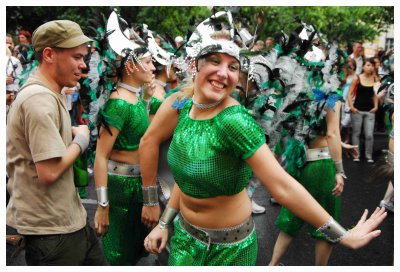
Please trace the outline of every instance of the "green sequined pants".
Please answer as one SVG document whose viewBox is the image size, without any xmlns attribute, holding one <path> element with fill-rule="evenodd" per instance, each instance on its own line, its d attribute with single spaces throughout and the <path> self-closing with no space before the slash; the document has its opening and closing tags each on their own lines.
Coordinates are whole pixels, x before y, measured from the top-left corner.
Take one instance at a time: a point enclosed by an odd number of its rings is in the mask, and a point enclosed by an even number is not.
<svg viewBox="0 0 400 272">
<path fill-rule="evenodd" d="M 171 250 L 169 256 L 168 265 L 173 266 L 254 266 L 256 263 L 258 249 L 256 233 L 255 229 L 244 241 L 227 245 L 211 244 L 209 247 L 205 244 L 194 238 L 185 231 L 179 224 L 180 220 L 177 220 L 174 225 L 174 229 L 175 233 L 171 239 L 170 246 Z"/>
<path fill-rule="evenodd" d="M 335 167 L 332 159 L 325 159 L 316 161 L 308 162 L 302 170 L 299 177 L 299 181 L 318 202 L 335 220 L 339 222 L 340 218 L 341 202 L 341 198 L 332 195 L 332 191 L 335 185 Z M 279 215 L 275 223 L 276 226 L 282 231 L 294 237 L 298 234 L 304 222 L 303 220 L 284 207 L 282 207 Z M 312 226 L 308 225 L 308 231 L 313 237 L 323 239 L 329 241 L 320 233 Z"/>
<path fill-rule="evenodd" d="M 108 173 L 108 190 L 110 207 L 109 218 L 110 223 L 108 232 L 103 238 L 103 247 L 106 258 L 110 265 L 135 265 L 141 257 L 147 255 L 143 245 L 144 238 L 148 235 L 148 229 L 141 223 L 141 214 L 143 203 L 143 199 L 141 187 L 141 177 L 125 177 Z"/>
</svg>

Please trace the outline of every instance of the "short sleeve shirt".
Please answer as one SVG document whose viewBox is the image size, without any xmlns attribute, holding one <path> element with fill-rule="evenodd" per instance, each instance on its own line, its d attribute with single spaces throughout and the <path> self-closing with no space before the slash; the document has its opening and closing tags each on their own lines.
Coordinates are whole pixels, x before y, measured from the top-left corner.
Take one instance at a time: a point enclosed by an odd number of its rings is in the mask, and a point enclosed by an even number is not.
<svg viewBox="0 0 400 272">
<path fill-rule="evenodd" d="M 69 114 L 66 108 L 64 96 L 51 90 L 47 84 L 32 76 L 27 83 L 27 87 L 21 90 L 9 111 L 7 127 L 7 173 L 9 177 L 7 188 L 11 196 L 7 209 L 7 224 L 17 229 L 20 234 L 34 235 L 39 234 L 58 234 L 74 232 L 84 227 L 86 223 L 86 211 L 82 205 L 74 185 L 72 166 L 52 185 L 44 185 L 38 181 L 38 176 L 35 165 L 37 162 L 54 158 L 59 158 L 65 155 L 67 147 L 72 143 L 71 123 Z"/>
</svg>

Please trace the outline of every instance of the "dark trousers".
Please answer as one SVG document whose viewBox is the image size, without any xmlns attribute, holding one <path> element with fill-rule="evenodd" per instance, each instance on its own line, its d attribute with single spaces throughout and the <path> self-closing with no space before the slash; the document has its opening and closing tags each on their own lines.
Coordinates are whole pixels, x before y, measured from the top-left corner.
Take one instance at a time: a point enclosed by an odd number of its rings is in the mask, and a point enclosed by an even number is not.
<svg viewBox="0 0 400 272">
<path fill-rule="evenodd" d="M 25 238 L 26 242 L 25 253 L 25 257 L 27 265 L 38 265 L 42 266 L 47 265 L 61 266 L 66 265 L 70 266 L 79 265 L 90 265 L 95 266 L 108 265 L 95 233 L 88 222 L 85 227 L 75 232 L 67 234 L 47 235 L 26 235 Z"/>
</svg>

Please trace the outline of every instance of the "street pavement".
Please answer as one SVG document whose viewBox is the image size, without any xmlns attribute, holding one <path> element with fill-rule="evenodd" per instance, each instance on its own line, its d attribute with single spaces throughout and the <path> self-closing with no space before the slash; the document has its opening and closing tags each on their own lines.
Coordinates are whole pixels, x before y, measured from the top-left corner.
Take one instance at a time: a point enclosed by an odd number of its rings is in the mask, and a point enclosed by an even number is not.
<svg viewBox="0 0 400 272">
<path fill-rule="evenodd" d="M 372 183 L 367 182 L 372 166 L 361 157 L 361 162 L 357 163 L 343 156 L 344 166 L 348 178 L 345 182 L 344 192 L 342 196 L 342 217 L 341 224 L 348 229 L 355 225 L 365 209 L 372 212 L 383 197 L 386 190 L 387 184 L 382 182 Z M 335 245 L 329 262 L 329 266 L 392 266 L 394 261 L 394 218 L 393 213 L 389 213 L 386 219 L 381 226 L 382 234 L 367 246 L 356 251 L 348 249 L 340 245 Z M 280 206 L 269 203 L 270 193 L 261 186 L 256 191 L 253 198 L 259 204 L 266 207 L 266 213 L 254 216 L 258 239 L 258 253 L 257 266 L 263 266 L 268 265 L 279 230 L 274 226 L 274 222 L 280 210 Z M 309 235 L 305 226 L 290 246 L 287 253 L 281 260 L 282 265 L 289 266 L 311 266 L 314 262 L 314 240 Z M 83 200 L 92 226 L 96 205 L 93 181 L 88 187 L 88 199 Z M 23 251 L 16 257 L 10 257 L 16 248 L 7 244 L 6 253 L 6 266 L 21 266 L 26 265 Z M 159 259 L 152 254 L 140 261 L 138 265 L 143 266 L 166 265 L 166 255 Z M 383 149 L 387 149 L 387 136 L 382 133 L 375 135 L 374 149 L 376 154 Z M 7 227 L 7 233 L 12 233 L 11 229 Z M 167 166 L 161 164 L 162 168 Z"/>
</svg>

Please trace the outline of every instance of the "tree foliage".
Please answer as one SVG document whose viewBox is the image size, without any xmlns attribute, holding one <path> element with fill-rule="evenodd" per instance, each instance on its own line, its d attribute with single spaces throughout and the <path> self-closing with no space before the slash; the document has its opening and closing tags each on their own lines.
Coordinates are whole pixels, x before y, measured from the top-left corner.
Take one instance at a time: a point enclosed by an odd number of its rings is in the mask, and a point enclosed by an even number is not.
<svg viewBox="0 0 400 272">
<path fill-rule="evenodd" d="M 335 40 L 342 44 L 351 44 L 355 41 L 371 41 L 389 26 L 394 23 L 394 6 L 348 6 L 344 7 L 330 6 L 307 6 L 295 7 L 273 6 L 217 7 L 212 11 L 208 7 L 200 6 L 159 6 L 145 7 L 141 6 L 107 7 L 92 6 L 88 7 L 45 7 L 37 6 L 33 7 L 7 6 L 6 11 L 6 31 L 14 35 L 19 29 L 26 29 L 31 32 L 44 22 L 57 19 L 70 19 L 80 24 L 84 31 L 88 28 L 88 18 L 96 18 L 99 14 L 103 14 L 107 17 L 115 7 L 129 23 L 138 22 L 147 24 L 150 29 L 162 34 L 168 33 L 172 36 L 184 36 L 212 12 L 229 8 L 233 11 L 234 18 L 241 21 L 243 26 L 247 26 L 252 34 L 256 27 L 256 14 L 263 12 L 264 20 L 257 28 L 257 34 L 262 40 L 282 30 L 289 33 L 296 25 L 293 15 L 297 15 L 300 19 L 308 24 L 313 24 L 319 32 L 323 33 L 323 37 L 330 41 Z"/>
</svg>

